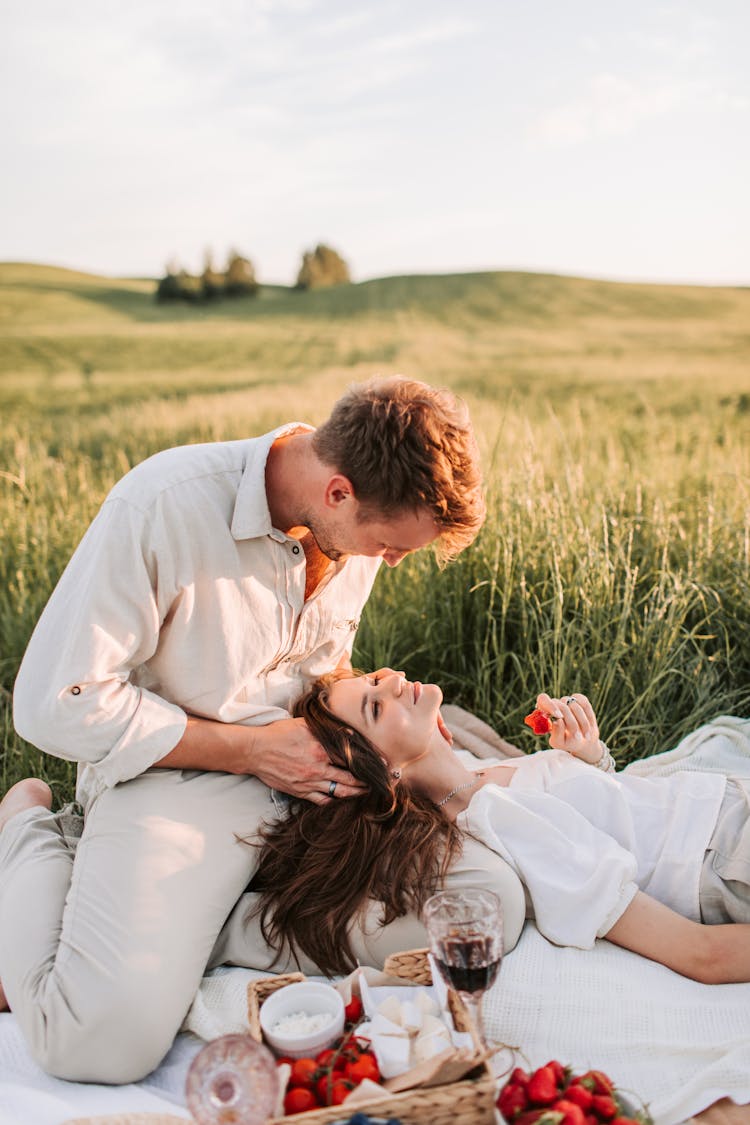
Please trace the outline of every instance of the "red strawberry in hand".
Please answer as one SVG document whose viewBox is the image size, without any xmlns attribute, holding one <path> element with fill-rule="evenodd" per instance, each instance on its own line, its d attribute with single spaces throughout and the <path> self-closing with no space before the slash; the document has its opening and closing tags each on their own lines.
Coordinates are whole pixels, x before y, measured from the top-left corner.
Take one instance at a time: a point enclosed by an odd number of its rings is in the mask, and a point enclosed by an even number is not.
<svg viewBox="0 0 750 1125">
<path fill-rule="evenodd" d="M 548 734 L 552 728 L 550 720 L 547 714 L 536 708 L 534 711 L 525 717 L 524 723 L 531 728 L 535 735 L 541 735 Z"/>
</svg>

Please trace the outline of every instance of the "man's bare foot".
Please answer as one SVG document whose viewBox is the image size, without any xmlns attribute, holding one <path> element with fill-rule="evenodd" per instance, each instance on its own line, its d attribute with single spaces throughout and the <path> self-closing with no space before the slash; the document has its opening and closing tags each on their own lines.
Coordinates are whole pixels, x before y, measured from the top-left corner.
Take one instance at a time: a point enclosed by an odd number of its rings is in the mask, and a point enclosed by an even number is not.
<svg viewBox="0 0 750 1125">
<path fill-rule="evenodd" d="M 51 808 L 52 800 L 52 793 L 50 788 L 43 780 L 36 778 L 28 778 L 18 782 L 9 789 L 0 803 L 0 832 L 11 817 L 26 809 L 37 807 Z M 0 981 L 0 1013 L 10 1010 L 4 990 Z"/>
<path fill-rule="evenodd" d="M 51 808 L 52 800 L 52 793 L 50 788 L 43 780 L 36 778 L 28 778 L 20 781 L 11 787 L 0 802 L 0 832 L 11 817 L 26 809 L 37 807 Z M 10 1007 L 0 980 L 0 1013 L 9 1011 Z"/>
<path fill-rule="evenodd" d="M 18 782 L 9 789 L 0 803 L 0 832 L 10 819 L 18 813 L 27 809 L 37 807 L 51 808 L 52 800 L 52 793 L 50 788 L 43 780 L 36 778 L 28 778 Z"/>
</svg>

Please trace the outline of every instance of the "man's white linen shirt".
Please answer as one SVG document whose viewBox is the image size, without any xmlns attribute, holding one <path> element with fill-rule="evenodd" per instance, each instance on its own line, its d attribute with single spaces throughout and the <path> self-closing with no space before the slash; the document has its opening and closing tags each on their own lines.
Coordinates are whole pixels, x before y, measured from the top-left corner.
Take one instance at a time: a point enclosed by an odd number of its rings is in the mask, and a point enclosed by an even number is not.
<svg viewBox="0 0 750 1125">
<path fill-rule="evenodd" d="M 688 918 L 700 921 L 699 886 L 702 862 L 718 817 L 726 783 L 724 776 L 704 773 L 676 773 L 667 777 L 636 777 L 627 773 L 607 774 L 561 750 L 550 749 L 507 761 L 506 767 L 514 771 L 508 788 L 489 784 L 478 790 L 456 824 L 508 861 L 526 887 L 538 930 L 556 944 L 589 948 L 609 931 L 640 889 Z"/>
<path fill-rule="evenodd" d="M 174 448 L 157 454 L 135 467 L 113 488 L 70 561 L 36 627 L 20 669 L 14 692 L 14 719 L 20 734 L 47 752 L 80 763 L 77 796 L 84 805 L 105 788 L 135 776 L 168 754 L 181 740 L 189 714 L 223 722 L 256 725 L 288 717 L 292 705 L 313 678 L 332 669 L 351 652 L 356 629 L 381 559 L 354 556 L 334 565 L 311 598 L 305 603 L 306 555 L 298 542 L 272 527 L 265 489 L 265 464 L 274 439 L 307 426 L 293 422 L 259 438 Z"/>
</svg>

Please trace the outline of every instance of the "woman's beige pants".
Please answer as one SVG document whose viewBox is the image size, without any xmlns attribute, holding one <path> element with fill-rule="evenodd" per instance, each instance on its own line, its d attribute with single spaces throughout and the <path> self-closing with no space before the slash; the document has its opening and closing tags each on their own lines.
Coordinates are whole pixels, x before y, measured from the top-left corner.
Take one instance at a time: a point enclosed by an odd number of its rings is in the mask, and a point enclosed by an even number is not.
<svg viewBox="0 0 750 1125">
<path fill-rule="evenodd" d="M 236 837 L 254 835 L 260 821 L 279 815 L 271 791 L 256 779 L 219 773 L 153 769 L 100 795 L 87 810 L 83 834 L 76 847 L 63 833 L 60 817 L 37 807 L 12 817 L 0 834 L 0 980 L 34 1057 L 47 1072 L 72 1080 L 117 1083 L 136 1082 L 156 1066 L 169 1049 L 208 965 L 227 963 L 266 968 L 272 961 L 255 924 L 243 924 L 252 897 L 243 893 L 254 871 L 254 850 Z M 524 917 L 523 891 L 503 860 L 469 840 L 449 880 L 451 884 L 495 888 L 505 900 L 506 947 L 515 945 Z M 392 951 L 425 945 L 424 931 L 416 918 L 404 918 L 384 929 L 374 923 L 353 936 L 353 948 L 363 964 L 379 964 Z"/>
</svg>

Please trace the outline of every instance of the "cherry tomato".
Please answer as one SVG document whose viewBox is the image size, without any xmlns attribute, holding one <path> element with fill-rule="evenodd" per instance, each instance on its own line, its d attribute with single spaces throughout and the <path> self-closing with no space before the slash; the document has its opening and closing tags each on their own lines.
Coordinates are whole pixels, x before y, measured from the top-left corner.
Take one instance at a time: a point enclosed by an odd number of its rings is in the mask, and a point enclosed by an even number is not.
<svg viewBox="0 0 750 1125">
<path fill-rule="evenodd" d="M 363 1006 L 359 997 L 353 996 L 350 1001 L 344 1008 L 346 1023 L 356 1023 L 361 1019 L 363 1012 Z"/>
<path fill-rule="evenodd" d="M 356 1084 L 358 1084 L 367 1078 L 375 1082 L 379 1082 L 381 1077 L 378 1065 L 374 1056 L 370 1054 L 364 1054 L 354 1061 L 347 1062 L 344 1073 L 346 1077 Z"/>
<path fill-rule="evenodd" d="M 284 1108 L 285 1114 L 290 1115 L 304 1112 L 318 1107 L 319 1103 L 314 1094 L 311 1090 L 300 1087 L 295 1087 L 288 1090 L 284 1098 Z"/>
<path fill-rule="evenodd" d="M 340 1105 L 346 1098 L 352 1089 L 351 1084 L 340 1078 L 334 1081 L 331 1096 L 330 1105 Z"/>
<path fill-rule="evenodd" d="M 332 1093 L 334 1078 L 332 1073 L 326 1073 L 316 1080 L 315 1091 L 319 1102 L 322 1106 L 326 1106 L 330 1104 L 329 1098 Z"/>
<path fill-rule="evenodd" d="M 362 1055 L 371 1052 L 371 1043 L 369 1039 L 351 1033 L 342 1040 L 341 1052 L 346 1061 L 354 1061 Z"/>
<path fill-rule="evenodd" d="M 353 1088 L 354 1084 L 335 1072 L 320 1076 L 316 1084 L 316 1091 L 318 1099 L 322 1106 L 339 1105 Z"/>
<path fill-rule="evenodd" d="M 316 1057 L 316 1062 L 319 1068 L 327 1070 L 343 1071 L 345 1060 L 339 1052 L 331 1048 L 329 1048 L 320 1052 Z"/>
<path fill-rule="evenodd" d="M 302 1058 L 293 1060 L 289 1082 L 289 1087 L 300 1087 L 312 1090 L 317 1074 L 318 1066 L 315 1060 L 311 1058 Z"/>
</svg>

